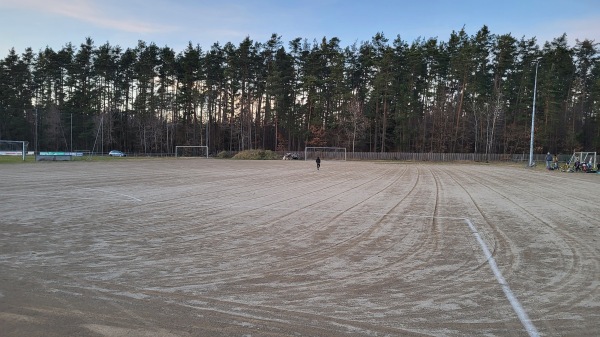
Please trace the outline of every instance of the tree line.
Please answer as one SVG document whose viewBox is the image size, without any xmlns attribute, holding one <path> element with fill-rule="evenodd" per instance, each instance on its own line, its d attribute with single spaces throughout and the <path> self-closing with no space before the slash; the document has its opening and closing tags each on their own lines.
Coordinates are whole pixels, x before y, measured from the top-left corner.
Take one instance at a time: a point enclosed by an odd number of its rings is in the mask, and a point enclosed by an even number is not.
<svg viewBox="0 0 600 337">
<path fill-rule="evenodd" d="M 309 146 L 335 146 L 365 152 L 506 153 L 528 153 L 535 101 L 535 152 L 570 153 L 577 150 L 594 151 L 600 146 L 600 62 L 598 44 L 591 40 L 578 41 L 570 48 L 565 34 L 540 46 L 535 39 L 493 34 L 484 26 L 474 35 L 454 30 L 447 41 L 421 38 L 409 43 L 397 36 L 392 42 L 382 33 L 375 34 L 371 40 L 342 47 L 338 38 L 309 41 L 298 37 L 285 45 L 280 36 L 273 34 L 267 42 L 256 42 L 247 37 L 239 45 L 215 43 L 206 51 L 190 42 L 185 50 L 177 53 L 171 48 L 139 41 L 135 48 L 124 48 L 106 43 L 97 47 L 89 37 L 78 48 L 70 43 L 56 51 L 48 47 L 36 53 L 29 47 L 20 56 L 13 48 L 0 63 L 0 139 L 29 141 L 29 148 L 43 151 L 92 150 L 97 152 L 117 149 L 140 154 L 171 154 L 177 145 L 207 145 L 212 153 L 253 149 L 293 151 Z"/>
</svg>

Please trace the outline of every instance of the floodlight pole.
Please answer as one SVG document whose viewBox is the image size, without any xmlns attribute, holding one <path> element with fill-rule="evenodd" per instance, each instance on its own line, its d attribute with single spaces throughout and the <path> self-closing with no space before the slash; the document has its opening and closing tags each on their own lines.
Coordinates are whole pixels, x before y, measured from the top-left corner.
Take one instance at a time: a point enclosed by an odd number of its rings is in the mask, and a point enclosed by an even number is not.
<svg viewBox="0 0 600 337">
<path fill-rule="evenodd" d="M 531 168 L 534 164 L 533 159 L 534 137 L 535 114 L 536 100 L 537 82 L 537 78 L 539 62 L 539 58 L 537 59 L 536 60 L 536 66 L 534 82 L 533 104 L 532 116 L 531 129 L 530 150 L 529 161 L 529 165 Z"/>
<path fill-rule="evenodd" d="M 70 152 L 73 152 L 73 115 L 71 112 L 70 117 Z"/>
<path fill-rule="evenodd" d="M 38 154 L 38 110 L 36 106 L 35 111 L 35 143 L 34 156 Z"/>
</svg>

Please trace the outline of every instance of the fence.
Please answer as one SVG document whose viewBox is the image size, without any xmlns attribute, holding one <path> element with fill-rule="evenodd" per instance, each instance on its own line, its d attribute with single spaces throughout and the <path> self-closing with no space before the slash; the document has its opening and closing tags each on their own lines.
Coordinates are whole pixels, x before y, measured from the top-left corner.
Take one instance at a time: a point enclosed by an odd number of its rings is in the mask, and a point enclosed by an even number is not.
<svg viewBox="0 0 600 337">
<path fill-rule="evenodd" d="M 471 153 L 418 153 L 396 152 L 347 152 L 347 160 L 386 160 L 391 161 L 395 160 L 404 161 L 417 161 L 444 162 L 461 161 L 484 162 L 521 162 L 528 163 L 529 159 L 529 154 L 493 154 Z M 175 156 L 171 153 L 154 153 L 150 154 L 132 153 L 127 154 L 131 156 Z M 546 154 L 534 154 L 534 161 L 540 163 L 544 163 Z M 276 151 L 282 159 L 284 154 L 293 152 L 303 156 L 304 151 Z M 223 151 L 223 153 L 227 153 L 226 158 L 233 157 L 238 151 Z M 566 161 L 569 156 L 559 156 L 559 160 Z M 214 156 L 212 153 L 210 156 Z"/>
<path fill-rule="evenodd" d="M 443 162 L 461 161 L 484 162 L 520 162 L 529 163 L 529 154 L 493 154 L 471 153 L 418 153 L 396 152 L 347 152 L 347 160 L 386 160 L 391 161 L 395 160 L 404 161 L 420 161 Z M 304 155 L 304 151 L 276 151 L 282 158 L 285 153 L 296 153 L 300 156 Z M 544 162 L 546 154 L 534 154 L 534 162 Z M 228 151 L 228 158 L 233 156 L 238 152 L 234 151 Z"/>
<path fill-rule="evenodd" d="M 520 162 L 529 160 L 529 154 L 492 154 L 470 153 L 417 153 L 395 152 L 347 152 L 347 160 L 391 160 L 414 161 L 450 162 L 451 161 L 472 161 L 476 162 L 497 161 L 505 161 Z M 540 155 L 534 155 L 534 161 L 543 161 L 546 156 L 542 154 Z"/>
</svg>

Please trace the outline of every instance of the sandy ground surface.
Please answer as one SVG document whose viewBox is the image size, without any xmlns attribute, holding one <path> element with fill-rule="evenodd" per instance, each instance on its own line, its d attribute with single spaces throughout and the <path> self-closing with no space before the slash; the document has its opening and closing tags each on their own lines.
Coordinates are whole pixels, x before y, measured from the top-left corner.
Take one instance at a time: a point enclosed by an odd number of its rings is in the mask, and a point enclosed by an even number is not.
<svg viewBox="0 0 600 337">
<path fill-rule="evenodd" d="M 345 162 L 323 162 L 319 172 L 312 161 L 243 161 L 200 159 L 117 159 L 105 162 L 46 162 L 0 166 L 0 336 L 453 336 L 600 336 L 600 174 L 551 172 L 508 165 Z"/>
</svg>

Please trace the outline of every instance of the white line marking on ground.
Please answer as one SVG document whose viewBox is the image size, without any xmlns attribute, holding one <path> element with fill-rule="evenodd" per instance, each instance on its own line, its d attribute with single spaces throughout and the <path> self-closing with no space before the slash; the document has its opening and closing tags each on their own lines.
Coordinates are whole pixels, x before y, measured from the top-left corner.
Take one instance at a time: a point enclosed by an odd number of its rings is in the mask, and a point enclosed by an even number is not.
<svg viewBox="0 0 600 337">
<path fill-rule="evenodd" d="M 20 194 L 9 193 L 7 194 L 2 194 L 2 196 L 20 197 L 29 199 L 30 198 L 36 198 L 59 199 L 68 199 L 87 200 L 104 201 L 102 200 L 109 201 L 124 201 L 124 199 L 115 197 L 114 198 L 100 197 L 88 197 L 74 196 L 70 196 L 51 194 Z M 136 198 L 130 197 L 139 202 L 143 201 Z"/>
<path fill-rule="evenodd" d="M 61 195 L 46 193 L 26 194 L 9 193 L 1 195 L 3 196 L 19 197 L 30 198 L 46 198 L 67 199 L 90 200 L 99 200 L 120 201 L 124 200 L 121 198 L 112 198 L 100 197 L 85 197 L 74 195 Z M 92 188 L 81 188 L 86 190 L 98 191 L 128 198 L 138 202 L 142 202 L 142 200 L 138 198 L 128 195 L 116 192 L 108 191 Z"/>
<path fill-rule="evenodd" d="M 96 188 L 81 188 L 90 190 L 103 192 L 106 193 L 119 195 L 132 199 L 136 201 L 141 202 L 142 200 L 132 196 L 116 192 L 112 191 L 108 191 Z"/>
<path fill-rule="evenodd" d="M 345 210 L 327 209 L 320 209 L 316 212 L 325 213 L 338 213 L 361 214 L 384 216 L 401 216 L 407 218 L 413 217 L 414 218 L 433 218 L 437 219 L 460 220 L 465 220 L 465 217 L 448 217 L 440 216 L 418 215 L 414 215 L 399 213 L 368 212 L 360 211 Z M 276 210 L 290 211 L 305 212 L 315 212 L 315 209 L 300 209 L 292 207 L 270 207 L 269 205 L 265 206 L 243 205 L 226 205 L 214 203 L 200 203 L 196 205 L 202 206 L 206 206 L 222 208 L 235 208 L 255 210 L 261 209 Z"/>
<path fill-rule="evenodd" d="M 538 337 L 539 333 L 536 328 L 532 323 L 527 314 L 511 290 L 508 284 L 502 275 L 493 257 L 486 244 L 481 237 L 473 224 L 469 219 L 465 219 L 473 234 L 476 238 L 498 282 L 502 287 L 502 289 L 517 315 L 528 333 L 530 337 Z"/>
<path fill-rule="evenodd" d="M 530 337 L 540 337 L 539 333 L 533 324 L 522 306 L 510 288 L 507 282 L 502 275 L 488 247 L 479 234 L 475 226 L 468 218 L 458 217 L 445 217 L 437 216 L 415 215 L 389 213 L 367 212 L 358 212 L 346 210 L 319 210 L 319 212 L 332 213 L 337 213 L 341 212 L 348 213 L 353 213 L 368 214 L 384 216 L 400 215 L 404 217 L 425 218 L 430 218 L 456 220 L 464 220 L 468 225 L 479 244 L 497 280 L 510 303 Z M 256 209 L 265 208 L 263 207 L 236 205 L 230 205 L 225 207 L 235 208 Z M 302 211 L 295 208 L 287 207 L 268 207 L 272 210 L 279 210 Z M 214 203 L 206 203 L 202 206 L 216 206 Z"/>
</svg>

